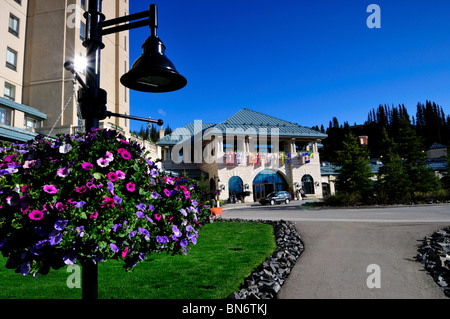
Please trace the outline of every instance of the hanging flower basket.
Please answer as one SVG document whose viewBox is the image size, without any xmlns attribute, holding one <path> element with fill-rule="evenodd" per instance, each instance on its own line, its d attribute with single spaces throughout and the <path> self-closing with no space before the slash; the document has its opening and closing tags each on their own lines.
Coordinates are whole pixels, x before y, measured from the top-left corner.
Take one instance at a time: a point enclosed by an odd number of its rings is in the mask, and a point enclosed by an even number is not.
<svg viewBox="0 0 450 319">
<path fill-rule="evenodd" d="M 200 202 L 200 192 L 194 182 L 183 177 L 170 177 L 159 171 L 154 162 L 147 158 L 148 154 L 135 142 L 129 142 L 115 130 L 95 130 L 86 135 L 62 135 L 56 140 L 50 140 L 40 136 L 26 144 L 11 144 L 0 146 L 0 251 L 7 259 L 7 268 L 14 269 L 23 275 L 47 274 L 51 267 L 55 269 L 75 263 L 97 263 L 111 259 L 123 260 L 125 269 L 132 269 L 136 264 L 155 252 L 187 253 L 192 244 L 196 244 L 198 232 L 210 212 Z"/>
</svg>

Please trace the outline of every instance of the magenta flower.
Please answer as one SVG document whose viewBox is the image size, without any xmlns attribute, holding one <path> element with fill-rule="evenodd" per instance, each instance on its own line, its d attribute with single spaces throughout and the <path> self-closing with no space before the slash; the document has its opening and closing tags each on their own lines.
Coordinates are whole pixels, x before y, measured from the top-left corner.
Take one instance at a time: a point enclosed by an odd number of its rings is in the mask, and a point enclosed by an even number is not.
<svg viewBox="0 0 450 319">
<path fill-rule="evenodd" d="M 45 185 L 43 189 L 46 193 L 52 194 L 56 194 L 58 191 L 54 185 Z"/>
<path fill-rule="evenodd" d="M 64 210 L 64 206 L 63 203 L 59 202 L 56 204 L 56 209 L 60 211 L 63 211 Z"/>
<path fill-rule="evenodd" d="M 113 172 L 109 172 L 107 176 L 110 181 L 115 182 L 118 180 L 118 175 L 115 173 Z"/>
<path fill-rule="evenodd" d="M 44 214 L 43 213 L 42 211 L 37 210 L 33 210 L 32 212 L 28 214 L 29 218 L 32 220 L 38 220 L 36 221 L 43 219 Z"/>
<path fill-rule="evenodd" d="M 89 218 L 92 219 L 97 219 L 98 217 L 98 212 L 97 211 L 93 212 L 92 214 L 90 214 Z"/>
<path fill-rule="evenodd" d="M 82 193 L 86 192 L 87 188 L 85 186 L 81 186 L 81 187 L 76 188 L 76 192 L 78 193 Z"/>
<path fill-rule="evenodd" d="M 131 158 L 131 154 L 127 151 L 126 150 L 121 153 L 122 158 L 124 158 L 126 160 L 130 160 Z"/>
<path fill-rule="evenodd" d="M 86 184 L 87 188 L 91 189 L 96 187 L 96 185 L 92 182 L 87 182 Z"/>
<path fill-rule="evenodd" d="M 91 163 L 87 162 L 86 162 L 82 164 L 82 168 L 85 170 L 90 170 L 94 167 L 93 166 Z"/>
<path fill-rule="evenodd" d="M 159 220 L 157 221 L 161 220 L 162 216 L 161 214 L 156 214 L 154 215 L 156 219 L 157 220 Z"/>
<path fill-rule="evenodd" d="M 164 189 L 164 193 L 165 193 L 167 197 L 170 197 L 171 195 L 170 191 L 168 189 Z"/>
<path fill-rule="evenodd" d="M 134 192 L 135 190 L 135 184 L 134 184 L 130 182 L 130 183 L 127 184 L 126 187 L 129 192 Z"/>
<path fill-rule="evenodd" d="M 128 251 L 128 247 L 126 248 L 122 251 L 121 255 L 124 259 L 126 256 Z"/>
</svg>

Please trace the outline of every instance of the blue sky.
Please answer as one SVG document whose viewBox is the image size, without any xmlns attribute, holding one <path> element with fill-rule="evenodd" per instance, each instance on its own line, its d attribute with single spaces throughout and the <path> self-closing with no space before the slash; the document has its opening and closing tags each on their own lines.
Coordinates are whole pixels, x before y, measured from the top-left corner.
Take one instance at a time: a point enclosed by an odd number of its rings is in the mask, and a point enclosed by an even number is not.
<svg viewBox="0 0 450 319">
<path fill-rule="evenodd" d="M 139 0 L 130 0 L 130 14 L 146 10 L 151 3 L 157 4 L 159 13 L 158 35 L 166 46 L 166 54 L 180 73 L 188 79 L 188 85 L 179 91 L 167 93 L 146 93 L 130 91 L 130 114 L 145 117 L 160 118 L 172 128 L 183 126 L 195 120 L 217 123 L 234 114 L 244 107 L 309 127 L 322 124 L 326 127 L 334 115 L 341 123 L 345 122 L 362 124 L 367 118 L 368 112 L 380 104 L 396 105 L 404 103 L 411 115 L 415 115 L 417 103 L 431 100 L 443 107 L 446 115 L 450 114 L 450 0 L 373 0 L 369 1 L 361 0 L 282 0 L 278 1 L 254 0 L 154 0 L 150 2 Z M 142 44 L 149 35 L 149 28 L 130 30 L 130 64 L 140 56 Z M 365 12 L 370 4 L 378 4 L 381 10 L 381 29 L 368 29 L 366 22 L 371 13 Z M 131 128 L 138 130 L 144 122 L 132 121 Z"/>
</svg>

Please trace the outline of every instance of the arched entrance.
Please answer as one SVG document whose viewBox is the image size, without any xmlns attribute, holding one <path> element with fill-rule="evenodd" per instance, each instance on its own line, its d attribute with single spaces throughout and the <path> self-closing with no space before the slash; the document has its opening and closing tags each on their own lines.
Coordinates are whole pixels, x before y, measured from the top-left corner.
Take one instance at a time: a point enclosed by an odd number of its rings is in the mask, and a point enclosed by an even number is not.
<svg viewBox="0 0 450 319">
<path fill-rule="evenodd" d="M 314 181 L 311 175 L 304 175 L 302 178 L 302 187 L 306 195 L 311 194 L 315 194 L 314 185 Z"/>
<path fill-rule="evenodd" d="M 254 201 L 258 201 L 269 194 L 274 191 L 288 191 L 289 187 L 287 182 L 283 176 L 279 173 L 269 170 L 263 170 L 254 178 L 253 183 L 253 187 Z"/>
<path fill-rule="evenodd" d="M 234 176 L 230 178 L 229 183 L 229 197 L 236 196 L 237 199 L 243 191 L 243 182 L 241 178 L 237 176 Z"/>
</svg>

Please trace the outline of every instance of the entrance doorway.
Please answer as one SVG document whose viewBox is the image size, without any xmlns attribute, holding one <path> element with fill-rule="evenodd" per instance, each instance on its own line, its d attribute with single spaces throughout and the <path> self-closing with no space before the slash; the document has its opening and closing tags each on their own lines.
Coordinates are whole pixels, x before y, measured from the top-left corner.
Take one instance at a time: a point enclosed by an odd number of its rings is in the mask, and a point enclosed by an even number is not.
<svg viewBox="0 0 450 319">
<path fill-rule="evenodd" d="M 280 173 L 269 170 L 264 170 L 258 174 L 253 181 L 253 191 L 254 201 L 258 201 L 262 198 L 268 195 L 272 192 L 277 191 L 288 191 L 288 184 L 284 177 Z"/>
</svg>

